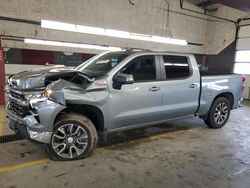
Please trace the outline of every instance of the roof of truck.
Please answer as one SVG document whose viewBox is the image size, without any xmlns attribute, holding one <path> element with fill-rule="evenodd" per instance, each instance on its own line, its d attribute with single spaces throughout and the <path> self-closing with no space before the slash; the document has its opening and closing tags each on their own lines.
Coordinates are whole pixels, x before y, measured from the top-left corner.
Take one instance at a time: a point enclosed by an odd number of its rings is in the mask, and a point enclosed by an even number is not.
<svg viewBox="0 0 250 188">
<path fill-rule="evenodd" d="M 194 55 L 190 53 L 181 52 L 177 52 L 163 51 L 154 51 L 150 50 L 138 49 L 124 49 L 126 50 L 112 51 L 110 52 L 123 52 L 129 54 L 127 55 L 140 54 L 144 54 L 148 53 L 153 54 L 162 54 L 167 53 L 165 54 L 181 55 Z"/>
</svg>

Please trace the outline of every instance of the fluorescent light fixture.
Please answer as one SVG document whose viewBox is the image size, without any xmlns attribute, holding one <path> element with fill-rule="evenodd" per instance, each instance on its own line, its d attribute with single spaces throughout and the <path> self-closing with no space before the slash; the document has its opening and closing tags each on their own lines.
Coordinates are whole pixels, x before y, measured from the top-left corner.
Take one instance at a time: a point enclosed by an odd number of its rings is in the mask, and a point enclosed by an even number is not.
<svg viewBox="0 0 250 188">
<path fill-rule="evenodd" d="M 152 36 L 152 42 L 164 43 L 168 44 L 183 45 L 187 45 L 187 41 L 178 39 L 167 38 L 165 37 L 156 36 Z"/>
<path fill-rule="evenodd" d="M 152 41 L 152 40 L 150 35 L 135 33 L 130 33 L 130 39 L 137 40 L 148 41 Z"/>
<path fill-rule="evenodd" d="M 250 50 L 247 50 L 243 51 L 237 51 L 236 53 L 235 62 L 250 62 Z"/>
<path fill-rule="evenodd" d="M 88 26 L 76 25 L 76 32 L 90 34 L 101 35 L 105 35 L 105 29 L 101 28 L 93 27 Z"/>
<path fill-rule="evenodd" d="M 116 30 L 110 29 L 109 29 L 104 30 L 106 31 L 106 36 L 114 37 L 121 38 L 129 39 L 130 37 L 130 33 L 125 31 Z"/>
<path fill-rule="evenodd" d="M 44 28 L 53 29 L 65 31 L 70 31 L 75 32 L 76 30 L 76 25 L 74 24 L 72 24 L 60 22 L 45 20 L 41 20 L 41 27 Z"/>
<path fill-rule="evenodd" d="M 125 31 L 110 29 L 95 27 L 81 25 L 65 23 L 47 20 L 41 20 L 41 27 L 43 28 L 59 30 L 75 32 L 89 34 L 100 35 L 104 36 L 120 38 L 133 40 L 137 40 L 153 42 L 160 43 L 178 45 L 186 45 L 188 44 L 186 40 L 176 39 L 158 36 L 153 36 L 144 34 L 132 33 Z"/>
<path fill-rule="evenodd" d="M 37 39 L 26 39 L 28 38 L 24 39 L 24 42 L 30 44 L 44 45 L 53 46 L 68 47 L 77 48 L 92 49 L 106 51 L 113 51 L 122 50 L 121 48 L 117 47 L 104 46 L 98 45 L 83 44 L 77 43 L 62 42 L 56 41 L 41 40 Z"/>
<path fill-rule="evenodd" d="M 234 66 L 234 73 L 241 74 L 246 74 L 250 75 L 250 63 L 235 63 Z"/>
</svg>

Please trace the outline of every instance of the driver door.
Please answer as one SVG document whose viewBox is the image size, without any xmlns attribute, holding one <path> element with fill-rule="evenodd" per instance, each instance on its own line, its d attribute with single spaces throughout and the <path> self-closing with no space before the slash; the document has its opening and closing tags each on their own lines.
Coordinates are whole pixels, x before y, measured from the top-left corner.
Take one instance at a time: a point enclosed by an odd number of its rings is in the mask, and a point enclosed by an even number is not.
<svg viewBox="0 0 250 188">
<path fill-rule="evenodd" d="M 160 77 L 160 70 L 159 61 L 156 60 L 156 56 L 152 55 L 143 55 L 135 58 L 126 64 L 120 71 L 122 73 L 129 74 L 133 75 L 134 83 L 130 84 L 122 85 L 121 89 L 110 88 L 109 115 L 110 119 L 109 128 L 113 130 L 116 129 L 124 129 L 128 127 L 133 126 L 139 127 L 151 122 L 154 122 L 160 120 L 160 118 L 162 107 L 162 91 Z"/>
</svg>

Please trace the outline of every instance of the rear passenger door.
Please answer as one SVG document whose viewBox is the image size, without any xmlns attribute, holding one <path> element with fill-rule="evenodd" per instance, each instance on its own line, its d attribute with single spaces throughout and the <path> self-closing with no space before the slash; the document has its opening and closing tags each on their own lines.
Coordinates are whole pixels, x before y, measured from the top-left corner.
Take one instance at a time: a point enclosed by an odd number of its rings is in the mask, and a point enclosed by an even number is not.
<svg viewBox="0 0 250 188">
<path fill-rule="evenodd" d="M 198 103 L 200 88 L 200 78 L 198 70 L 194 71 L 193 69 L 194 65 L 192 65 L 191 60 L 189 56 L 164 55 L 160 56 L 162 79 L 163 96 L 162 107 L 163 111 L 162 116 L 163 119 L 170 119 L 175 118 L 192 115 L 195 113 L 198 107 Z"/>
</svg>

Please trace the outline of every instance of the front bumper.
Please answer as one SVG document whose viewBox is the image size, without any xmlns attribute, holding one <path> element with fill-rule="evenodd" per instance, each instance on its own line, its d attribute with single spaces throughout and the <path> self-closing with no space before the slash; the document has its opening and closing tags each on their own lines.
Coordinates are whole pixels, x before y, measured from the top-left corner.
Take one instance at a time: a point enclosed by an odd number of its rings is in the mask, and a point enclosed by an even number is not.
<svg viewBox="0 0 250 188">
<path fill-rule="evenodd" d="M 24 124 L 20 123 L 16 121 L 11 120 L 9 126 L 16 134 L 31 141 L 36 141 L 40 143 L 48 144 L 50 141 L 50 137 L 51 139 L 52 132 L 40 132 L 32 131 Z"/>
<path fill-rule="evenodd" d="M 50 143 L 51 136 L 53 132 L 53 129 L 54 121 L 59 112 L 65 108 L 67 108 L 66 107 L 56 103 L 48 100 L 43 101 L 36 104 L 37 114 L 30 113 L 30 115 L 26 115 L 24 118 L 20 117 L 10 110 L 7 104 L 7 111 L 6 109 L 10 122 L 9 127 L 17 134 L 29 140 L 34 140 L 38 142 L 47 144 Z"/>
</svg>

